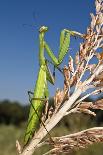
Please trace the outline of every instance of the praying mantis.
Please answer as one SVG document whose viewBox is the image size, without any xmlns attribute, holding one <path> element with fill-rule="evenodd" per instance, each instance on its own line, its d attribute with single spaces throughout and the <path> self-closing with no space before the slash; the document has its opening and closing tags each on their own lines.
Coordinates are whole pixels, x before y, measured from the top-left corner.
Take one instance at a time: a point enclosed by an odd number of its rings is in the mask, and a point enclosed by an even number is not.
<svg viewBox="0 0 103 155">
<path fill-rule="evenodd" d="M 48 87 L 47 85 L 47 81 L 48 81 L 52 84 L 54 84 L 55 80 L 50 71 L 48 67 L 46 59 L 44 56 L 44 52 L 48 52 L 47 53 L 51 59 L 52 60 L 52 64 L 56 67 L 58 67 L 62 62 L 64 58 L 64 57 L 67 53 L 69 48 L 70 42 L 70 36 L 73 35 L 74 37 L 75 33 L 74 31 L 70 31 L 65 29 L 62 30 L 60 36 L 60 44 L 58 58 L 56 58 L 52 51 L 45 40 L 44 39 L 45 34 L 48 30 L 48 27 L 44 26 L 42 26 L 39 30 L 39 62 L 40 68 L 38 73 L 38 77 L 36 83 L 33 95 L 32 105 L 31 103 L 30 109 L 28 121 L 26 132 L 24 139 L 25 146 L 27 144 L 29 140 L 33 137 L 33 135 L 37 129 L 40 123 L 40 119 L 43 111 L 44 106 L 43 100 L 39 100 L 40 98 L 43 99 L 47 99 L 49 95 Z"/>
</svg>

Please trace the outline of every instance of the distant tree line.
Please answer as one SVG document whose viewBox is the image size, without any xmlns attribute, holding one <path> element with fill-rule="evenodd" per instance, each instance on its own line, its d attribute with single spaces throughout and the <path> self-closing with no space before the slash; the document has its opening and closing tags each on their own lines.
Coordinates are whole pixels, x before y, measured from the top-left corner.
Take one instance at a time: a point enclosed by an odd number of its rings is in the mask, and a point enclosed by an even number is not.
<svg viewBox="0 0 103 155">
<path fill-rule="evenodd" d="M 8 100 L 2 100 L 4 101 L 0 101 L 0 124 L 4 124 L 8 125 L 13 124 L 17 126 L 18 126 L 22 123 L 27 121 L 29 113 L 29 109 L 30 105 L 29 107 L 30 104 L 25 105 L 18 102 L 12 102 Z M 49 103 L 51 104 L 53 103 L 53 99 L 51 97 Z"/>
<path fill-rule="evenodd" d="M 12 102 L 8 100 L 3 100 L 5 101 L 0 101 L 0 124 L 4 124 L 8 125 L 12 124 L 18 126 L 22 123 L 27 121 L 29 112 L 29 104 L 27 105 L 21 104 L 18 102 Z M 93 119 L 97 124 L 99 124 L 103 123 L 103 111 L 97 110 L 96 113 L 97 113 L 97 117 Z M 68 124 L 68 120 L 66 119 L 64 120 L 63 120 L 66 125 Z M 51 105 L 53 103 L 53 99 L 51 97 L 50 102 Z M 90 101 L 90 99 L 87 100 Z"/>
<path fill-rule="evenodd" d="M 24 105 L 17 102 L 12 102 L 8 100 L 3 100 L 5 101 L 1 101 L 0 104 L 0 125 L 1 123 L 5 124 L 10 125 L 8 124 L 13 124 L 18 126 L 19 125 L 23 122 L 27 120 L 28 115 L 29 111 L 29 107 L 28 105 Z"/>
</svg>

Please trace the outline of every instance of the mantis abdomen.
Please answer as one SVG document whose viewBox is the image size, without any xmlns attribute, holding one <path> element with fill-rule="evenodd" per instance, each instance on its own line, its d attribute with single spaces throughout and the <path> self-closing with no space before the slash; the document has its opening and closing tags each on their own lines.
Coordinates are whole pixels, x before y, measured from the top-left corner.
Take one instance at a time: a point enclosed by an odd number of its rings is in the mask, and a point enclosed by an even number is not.
<svg viewBox="0 0 103 155">
<path fill-rule="evenodd" d="M 33 135 L 37 129 L 40 123 L 39 120 L 40 117 L 41 119 L 41 115 L 43 110 L 43 105 L 44 107 L 43 101 L 39 100 L 35 100 L 35 98 L 45 98 L 45 91 L 47 87 L 46 72 L 45 66 L 42 65 L 40 68 L 38 75 L 38 76 L 35 87 L 34 94 L 33 96 L 34 100 L 32 100 L 32 106 L 31 104 L 30 109 L 28 123 L 27 128 L 24 141 L 25 143 L 26 144 Z"/>
</svg>

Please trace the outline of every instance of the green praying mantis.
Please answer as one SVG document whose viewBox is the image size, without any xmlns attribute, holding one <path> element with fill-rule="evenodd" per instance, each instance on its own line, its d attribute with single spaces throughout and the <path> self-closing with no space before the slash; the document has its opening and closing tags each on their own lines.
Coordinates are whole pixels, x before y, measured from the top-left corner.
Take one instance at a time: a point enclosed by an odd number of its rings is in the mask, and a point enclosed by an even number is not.
<svg viewBox="0 0 103 155">
<path fill-rule="evenodd" d="M 52 51 L 45 40 L 44 39 L 45 34 L 48 30 L 48 27 L 44 26 L 42 26 L 39 30 L 39 44 L 40 42 L 39 49 L 39 60 L 40 68 L 38 73 L 38 77 L 36 83 L 33 95 L 32 105 L 31 103 L 30 109 L 28 121 L 26 132 L 24 139 L 25 146 L 27 144 L 29 140 L 33 137 L 33 135 L 37 129 L 40 123 L 40 120 L 43 110 L 45 104 L 42 102 L 44 102 L 43 100 L 39 100 L 40 98 L 43 99 L 47 99 L 49 95 L 48 87 L 47 85 L 47 81 L 48 81 L 52 84 L 54 84 L 55 80 L 55 79 L 51 73 L 48 67 L 46 59 L 44 56 L 44 52 L 48 52 L 47 53 L 51 59 L 52 63 L 55 67 L 58 67 L 62 62 L 64 58 L 64 57 L 67 53 L 69 48 L 70 42 L 70 36 L 73 35 L 74 37 L 75 33 L 74 31 L 70 31 L 66 29 L 64 29 L 61 31 L 60 38 L 60 44 L 58 58 L 56 58 Z"/>
</svg>

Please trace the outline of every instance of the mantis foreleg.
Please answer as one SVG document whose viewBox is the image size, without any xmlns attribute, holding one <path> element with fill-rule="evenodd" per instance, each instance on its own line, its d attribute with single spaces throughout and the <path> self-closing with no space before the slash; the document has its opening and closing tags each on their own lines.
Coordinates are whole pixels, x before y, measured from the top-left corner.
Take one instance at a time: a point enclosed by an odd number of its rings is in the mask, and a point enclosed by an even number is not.
<svg viewBox="0 0 103 155">
<path fill-rule="evenodd" d="M 70 44 L 70 37 L 71 35 L 75 36 L 75 33 L 73 31 L 69 31 L 68 29 L 68 31 L 64 29 L 64 30 L 61 31 L 60 40 L 60 44 L 58 58 L 56 58 L 52 51 L 46 42 L 44 40 L 44 46 L 46 50 L 46 51 L 50 57 L 53 62 L 55 66 L 57 66 L 61 64 L 63 60 L 65 55 L 67 54 Z"/>
</svg>

